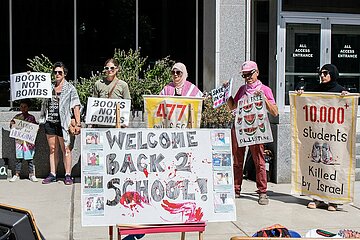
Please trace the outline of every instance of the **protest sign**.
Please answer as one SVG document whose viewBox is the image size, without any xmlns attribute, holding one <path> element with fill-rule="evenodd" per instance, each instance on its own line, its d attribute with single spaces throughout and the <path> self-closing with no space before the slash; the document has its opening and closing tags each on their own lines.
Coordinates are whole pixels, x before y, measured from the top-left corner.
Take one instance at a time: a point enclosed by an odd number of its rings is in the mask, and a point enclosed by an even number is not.
<svg viewBox="0 0 360 240">
<path fill-rule="evenodd" d="M 114 99 L 98 98 L 88 97 L 87 107 L 86 118 L 85 120 L 86 124 L 91 124 L 111 126 L 116 126 L 116 104 L 119 103 L 120 105 L 120 124 L 128 126 L 130 117 L 131 100 L 125 99 Z"/>
<path fill-rule="evenodd" d="M 142 129 L 117 128 L 105 129 L 87 129 L 81 131 L 81 198 L 82 226 L 106 226 L 120 224 L 158 224 L 187 223 L 207 221 L 232 221 L 236 220 L 235 197 L 234 192 L 230 133 L 229 129 Z"/>
<path fill-rule="evenodd" d="M 9 137 L 21 140 L 34 144 L 36 139 L 37 134 L 39 127 L 37 124 L 34 124 L 26 121 L 15 119 L 14 118 L 15 123 L 12 127 L 10 131 Z"/>
<path fill-rule="evenodd" d="M 24 72 L 22 73 L 12 74 L 10 83 L 11 93 L 11 100 L 13 101 L 21 99 L 30 98 L 52 98 L 51 77 L 50 73 L 34 72 Z"/>
<path fill-rule="evenodd" d="M 353 201 L 354 189 L 355 161 L 356 121 L 358 102 L 358 95 L 354 96 L 353 95 L 341 96 L 335 93 L 328 94 L 322 93 L 305 93 L 300 95 L 290 92 L 291 116 L 292 146 L 292 193 L 307 195 L 316 199 L 341 204 Z"/>
<path fill-rule="evenodd" d="M 239 148 L 240 147 L 271 142 L 273 141 L 272 133 L 270 125 L 268 118 L 265 100 L 264 101 L 264 96 L 260 95 L 245 95 L 238 101 L 238 105 L 234 124 L 235 126 L 236 136 Z"/>
<path fill-rule="evenodd" d="M 189 104 L 192 108 L 192 128 L 200 128 L 201 121 L 202 103 L 203 98 L 195 97 L 169 96 L 157 96 L 144 95 L 144 105 L 146 117 L 146 123 L 148 128 L 187 128 L 189 120 Z"/>
<path fill-rule="evenodd" d="M 219 87 L 215 89 L 211 90 L 211 94 L 213 102 L 213 108 L 217 108 L 225 104 L 230 96 L 231 96 L 232 80 L 231 78 L 226 84 Z"/>
</svg>

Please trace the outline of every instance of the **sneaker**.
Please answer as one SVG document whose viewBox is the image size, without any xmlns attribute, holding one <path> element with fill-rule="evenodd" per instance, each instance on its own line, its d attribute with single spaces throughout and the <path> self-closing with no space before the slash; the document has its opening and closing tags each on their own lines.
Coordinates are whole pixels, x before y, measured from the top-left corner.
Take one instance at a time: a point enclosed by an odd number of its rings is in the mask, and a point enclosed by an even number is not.
<svg viewBox="0 0 360 240">
<path fill-rule="evenodd" d="M 30 175 L 32 176 L 29 176 L 30 181 L 34 182 L 38 182 L 38 180 L 35 175 Z"/>
<path fill-rule="evenodd" d="M 269 200 L 267 194 L 265 193 L 260 193 L 259 196 L 258 203 L 261 205 L 267 205 L 269 204 Z"/>
<path fill-rule="evenodd" d="M 240 190 L 237 190 L 236 188 L 235 193 L 235 198 L 240 198 Z"/>
<path fill-rule="evenodd" d="M 312 200 L 314 201 L 309 202 L 307 206 L 307 208 L 311 209 L 315 209 L 317 208 L 324 203 L 324 202 L 316 200 Z"/>
<path fill-rule="evenodd" d="M 329 203 L 328 207 L 328 211 L 337 211 L 337 204 Z"/>
<path fill-rule="evenodd" d="M 43 180 L 42 183 L 43 184 L 48 184 L 54 182 L 56 182 L 56 176 L 55 176 L 51 173 L 49 173 L 48 177 Z"/>
<path fill-rule="evenodd" d="M 65 175 L 65 180 L 64 181 L 65 185 L 72 185 L 73 184 L 73 180 L 71 176 L 72 175 Z"/>
<path fill-rule="evenodd" d="M 8 181 L 10 182 L 14 182 L 20 179 L 21 178 L 17 175 L 15 175 Z"/>
</svg>

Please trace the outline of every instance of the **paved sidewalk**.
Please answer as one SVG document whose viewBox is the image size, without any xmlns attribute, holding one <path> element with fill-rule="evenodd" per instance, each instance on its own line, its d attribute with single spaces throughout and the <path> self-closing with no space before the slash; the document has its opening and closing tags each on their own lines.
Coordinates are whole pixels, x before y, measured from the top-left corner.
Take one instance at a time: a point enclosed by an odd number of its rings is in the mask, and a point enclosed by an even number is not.
<svg viewBox="0 0 360 240">
<path fill-rule="evenodd" d="M 250 236 L 259 229 L 278 223 L 303 235 L 310 229 L 319 228 L 334 232 L 346 228 L 360 231 L 360 182 L 355 183 L 355 203 L 344 205 L 342 211 L 330 212 L 324 209 L 306 209 L 309 198 L 290 195 L 291 184 L 268 184 L 268 191 L 271 203 L 267 206 L 258 206 L 255 182 L 244 180 L 241 198 L 236 200 L 237 212 L 237 222 L 207 223 L 204 240 L 212 240 L 229 239 L 233 236 Z M 32 211 L 39 228 L 47 240 L 63 240 L 82 239 L 87 240 L 108 239 L 108 227 L 81 227 L 80 190 L 80 182 L 68 187 L 61 181 L 43 186 L 40 181 L 34 184 L 28 180 L 22 180 L 12 183 L 5 180 L 0 180 L 0 203 L 7 204 L 28 209 Z M 180 233 L 172 234 L 150 234 L 145 236 L 142 240 L 151 240 L 180 239 Z M 186 234 L 186 239 L 197 239 L 197 233 Z"/>
</svg>

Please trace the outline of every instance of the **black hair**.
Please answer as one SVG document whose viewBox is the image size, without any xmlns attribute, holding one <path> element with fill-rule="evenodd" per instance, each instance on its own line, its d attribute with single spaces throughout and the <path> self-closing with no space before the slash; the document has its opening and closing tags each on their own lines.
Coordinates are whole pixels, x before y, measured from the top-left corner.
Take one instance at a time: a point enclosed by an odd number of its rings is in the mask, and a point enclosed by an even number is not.
<svg viewBox="0 0 360 240">
<path fill-rule="evenodd" d="M 19 105 L 24 104 L 25 104 L 30 108 L 32 104 L 31 100 L 26 98 L 27 99 L 22 99 L 19 101 Z"/>
<path fill-rule="evenodd" d="M 54 63 L 52 71 L 53 69 L 53 71 L 58 67 L 63 68 L 64 72 L 64 75 L 67 75 L 68 71 L 68 70 L 64 63 L 59 61 L 59 62 Z"/>
<path fill-rule="evenodd" d="M 106 61 L 104 65 L 105 66 L 109 63 L 113 63 L 117 68 L 119 65 L 119 64 L 118 60 L 114 59 L 115 58 L 111 58 L 107 60 Z"/>
</svg>

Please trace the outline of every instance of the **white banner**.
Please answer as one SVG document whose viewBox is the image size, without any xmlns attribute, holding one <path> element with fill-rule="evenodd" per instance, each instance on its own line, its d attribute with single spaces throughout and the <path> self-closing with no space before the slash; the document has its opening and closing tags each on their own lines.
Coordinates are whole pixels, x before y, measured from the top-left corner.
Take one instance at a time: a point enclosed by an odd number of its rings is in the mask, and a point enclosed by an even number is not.
<svg viewBox="0 0 360 240">
<path fill-rule="evenodd" d="M 9 137 L 10 137 L 28 142 L 34 144 L 36 139 L 37 134 L 39 127 L 39 125 L 31 123 L 26 121 L 15 119 L 14 118 L 15 123 L 11 128 Z"/>
<path fill-rule="evenodd" d="M 85 120 L 86 124 L 91 124 L 111 126 L 116 126 L 116 104 L 119 103 L 120 105 L 120 124 L 128 126 L 130 117 L 131 100 L 125 99 L 117 99 L 97 98 L 89 97 L 87 104 L 86 118 Z"/>
<path fill-rule="evenodd" d="M 292 137 L 292 193 L 307 195 L 316 199 L 338 204 L 353 202 L 355 174 L 355 164 L 356 120 L 358 105 L 358 96 L 341 96 L 335 93 L 328 94 L 320 93 L 306 93 L 299 95 L 290 93 Z"/>
<path fill-rule="evenodd" d="M 238 102 L 237 112 L 234 124 L 235 124 L 236 136 L 238 142 L 238 146 L 240 147 L 271 142 L 273 142 L 272 132 L 268 118 L 265 100 L 262 95 L 255 96 L 255 95 L 247 96 L 249 95 L 244 95 Z"/>
<path fill-rule="evenodd" d="M 22 73 L 12 74 L 10 83 L 11 93 L 11 100 L 13 101 L 21 99 L 30 98 L 51 98 L 52 96 L 51 77 L 50 73 L 34 72 L 24 72 Z"/>
<path fill-rule="evenodd" d="M 205 129 L 126 129 L 113 128 L 109 129 L 83 129 L 81 133 L 82 146 L 81 161 L 81 194 L 82 226 L 106 226 L 120 224 L 159 224 L 186 223 L 208 221 L 236 221 L 236 216 L 230 134 L 230 129 L 219 129 L 215 130 Z"/>
</svg>

